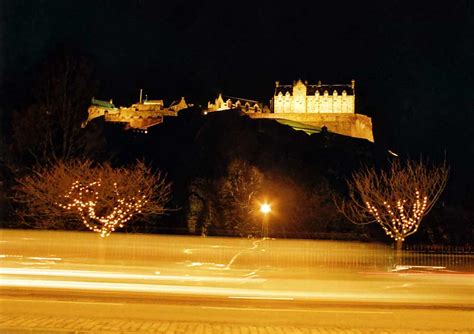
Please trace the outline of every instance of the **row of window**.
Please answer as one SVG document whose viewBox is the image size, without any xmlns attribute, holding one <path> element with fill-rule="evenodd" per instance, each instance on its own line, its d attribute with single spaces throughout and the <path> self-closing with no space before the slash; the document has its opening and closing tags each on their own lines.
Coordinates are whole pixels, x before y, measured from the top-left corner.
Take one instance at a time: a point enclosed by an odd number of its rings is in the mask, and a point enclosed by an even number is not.
<svg viewBox="0 0 474 334">
<path fill-rule="evenodd" d="M 323 94 L 325 96 L 329 96 L 329 93 L 326 89 Z M 338 96 L 338 93 L 335 89 L 332 94 L 334 96 Z M 346 97 L 347 93 L 344 89 L 341 95 Z M 285 95 L 286 96 L 291 96 L 290 92 L 288 90 Z M 316 96 L 320 96 L 319 91 L 315 91 L 317 92 L 313 95 Z M 278 97 L 283 96 L 283 93 L 281 92 L 279 92 Z M 308 96 L 307 94 L 306 96 Z"/>
</svg>

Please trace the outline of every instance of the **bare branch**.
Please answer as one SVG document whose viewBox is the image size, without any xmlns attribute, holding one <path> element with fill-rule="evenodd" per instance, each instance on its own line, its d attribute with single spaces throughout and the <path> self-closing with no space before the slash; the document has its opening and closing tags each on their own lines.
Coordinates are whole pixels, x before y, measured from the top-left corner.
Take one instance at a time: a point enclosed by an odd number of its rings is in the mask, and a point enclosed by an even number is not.
<svg viewBox="0 0 474 334">
<path fill-rule="evenodd" d="M 440 166 L 428 167 L 421 159 L 418 161 L 408 160 L 403 166 L 399 160 L 391 161 L 389 170 L 377 172 L 374 168 L 365 167 L 353 173 L 352 179 L 347 181 L 349 193 L 349 202 L 335 203 L 339 211 L 349 220 L 354 223 L 363 224 L 377 222 L 392 239 L 402 242 L 408 236 L 416 232 L 423 218 L 431 210 L 445 188 L 448 179 L 449 169 L 444 161 Z"/>
<path fill-rule="evenodd" d="M 89 160 L 84 161 L 58 162 L 51 167 L 37 167 L 28 175 L 18 178 L 16 190 L 13 200 L 19 204 L 18 215 L 25 224 L 38 228 L 71 228 L 71 224 L 75 227 L 82 223 L 91 230 L 98 232 L 103 236 L 107 236 L 116 229 L 120 228 L 133 219 L 140 219 L 148 222 L 153 216 L 162 215 L 168 210 L 165 206 L 171 198 L 171 185 L 160 171 L 155 173 L 140 160 L 132 167 L 112 168 L 109 164 L 95 165 Z"/>
</svg>

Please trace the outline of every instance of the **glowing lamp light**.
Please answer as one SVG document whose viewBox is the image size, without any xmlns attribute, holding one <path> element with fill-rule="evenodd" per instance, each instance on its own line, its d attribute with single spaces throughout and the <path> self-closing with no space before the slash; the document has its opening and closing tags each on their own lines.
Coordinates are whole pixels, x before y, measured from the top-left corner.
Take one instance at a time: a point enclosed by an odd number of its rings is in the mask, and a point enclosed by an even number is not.
<svg viewBox="0 0 474 334">
<path fill-rule="evenodd" d="M 260 208 L 260 211 L 265 215 L 271 212 L 271 208 L 270 204 L 266 203 L 263 203 Z"/>
</svg>

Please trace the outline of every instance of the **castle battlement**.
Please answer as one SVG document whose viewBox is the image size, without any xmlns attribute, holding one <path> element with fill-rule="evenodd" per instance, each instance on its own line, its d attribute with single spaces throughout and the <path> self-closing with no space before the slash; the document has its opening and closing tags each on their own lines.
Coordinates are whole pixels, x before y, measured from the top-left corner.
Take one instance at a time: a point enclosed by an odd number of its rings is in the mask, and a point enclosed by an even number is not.
<svg viewBox="0 0 474 334">
<path fill-rule="evenodd" d="M 88 109 L 88 119 L 82 123 L 82 127 L 84 127 L 93 119 L 104 116 L 105 120 L 108 122 L 113 122 L 124 123 L 126 128 L 145 130 L 152 126 L 162 123 L 165 116 L 177 116 L 178 111 L 189 107 L 183 96 L 181 100 L 173 101 L 169 107 L 164 107 L 164 103 L 163 100 L 149 100 L 141 101 L 128 107 L 116 107 L 113 103 L 92 98 L 91 104 Z"/>
</svg>

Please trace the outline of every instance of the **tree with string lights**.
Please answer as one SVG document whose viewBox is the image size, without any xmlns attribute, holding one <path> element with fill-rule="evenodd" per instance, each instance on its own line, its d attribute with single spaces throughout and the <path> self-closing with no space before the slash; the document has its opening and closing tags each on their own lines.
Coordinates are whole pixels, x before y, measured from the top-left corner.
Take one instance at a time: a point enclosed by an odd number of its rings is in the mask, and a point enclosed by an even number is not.
<svg viewBox="0 0 474 334">
<path fill-rule="evenodd" d="M 429 213 L 445 188 L 448 179 L 449 169 L 445 162 L 438 166 L 428 167 L 422 160 L 418 161 L 409 160 L 404 163 L 397 159 L 390 162 L 390 168 L 386 171 L 377 172 L 374 168 L 365 167 L 358 171 L 354 172 L 351 179 L 347 181 L 349 193 L 349 201 L 343 201 L 338 207 L 342 214 L 352 222 L 358 224 L 365 224 L 375 222 L 381 226 L 387 235 L 395 241 L 397 253 L 400 253 L 405 239 L 417 231 L 424 216 Z"/>
<path fill-rule="evenodd" d="M 148 222 L 167 211 L 166 205 L 171 198 L 171 185 L 160 171 L 154 172 L 141 161 L 129 167 L 114 168 L 108 164 L 100 164 L 94 165 L 91 160 L 84 161 L 58 162 L 51 167 L 36 167 L 31 174 L 18 178 L 14 199 L 17 204 L 17 215 L 23 223 L 35 228 L 62 229 L 78 228 L 82 223 L 87 229 L 99 233 L 103 238 L 121 228 L 134 219 Z"/>
</svg>

